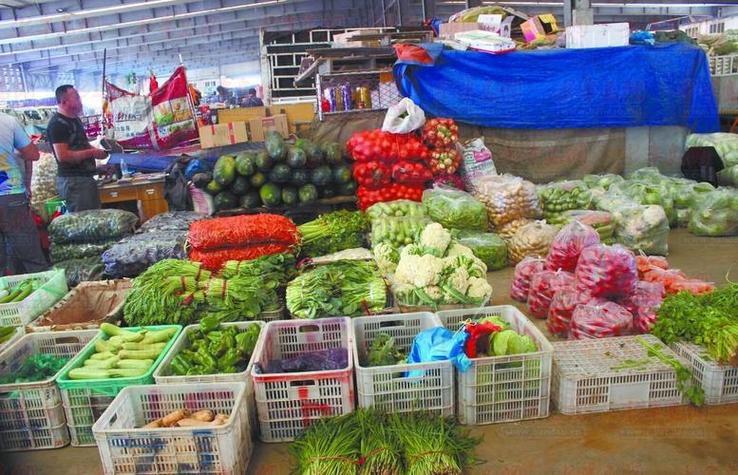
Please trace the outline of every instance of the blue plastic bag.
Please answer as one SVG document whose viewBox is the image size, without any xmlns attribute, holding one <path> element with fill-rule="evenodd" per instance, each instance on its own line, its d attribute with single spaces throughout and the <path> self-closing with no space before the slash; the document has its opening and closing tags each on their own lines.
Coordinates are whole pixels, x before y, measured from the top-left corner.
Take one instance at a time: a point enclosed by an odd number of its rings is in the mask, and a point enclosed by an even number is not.
<svg viewBox="0 0 738 475">
<path fill-rule="evenodd" d="M 454 365 L 459 371 L 464 372 L 470 368 L 471 362 L 464 352 L 464 346 L 469 334 L 464 330 L 453 332 L 443 327 L 437 327 L 421 331 L 415 338 L 406 362 L 411 363 L 431 362 L 436 361 L 451 360 Z M 423 377 L 423 370 L 414 370 L 407 373 L 409 377 Z"/>
<path fill-rule="evenodd" d="M 189 182 L 195 174 L 201 172 L 206 172 L 210 170 L 207 164 L 201 160 L 197 159 L 190 160 L 190 161 L 185 169 L 185 177 Z"/>
</svg>

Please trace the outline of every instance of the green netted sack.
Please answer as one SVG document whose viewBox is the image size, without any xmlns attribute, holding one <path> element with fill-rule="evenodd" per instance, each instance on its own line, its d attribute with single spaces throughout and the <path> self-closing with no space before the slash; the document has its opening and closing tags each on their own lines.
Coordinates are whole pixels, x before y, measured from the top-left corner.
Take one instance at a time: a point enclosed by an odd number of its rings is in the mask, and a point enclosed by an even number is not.
<svg viewBox="0 0 738 475">
<path fill-rule="evenodd" d="M 426 214 L 434 221 L 449 229 L 456 229 L 486 231 L 488 227 L 487 212 L 485 206 L 471 195 L 461 190 L 446 188 L 434 188 L 423 191 L 422 201 Z"/>
<path fill-rule="evenodd" d="M 507 248 L 506 242 L 496 234 L 492 233 L 485 233 L 469 231 L 461 231 L 458 235 L 458 242 L 463 245 L 471 249 L 475 256 L 484 262 L 489 270 L 498 270 L 506 267 L 508 263 Z"/>
<path fill-rule="evenodd" d="M 136 215 L 127 211 L 115 209 L 99 209 L 65 214 L 53 220 L 48 228 L 50 240 L 56 243 L 81 243 L 98 242 L 117 239 L 133 232 L 138 219 Z"/>
</svg>

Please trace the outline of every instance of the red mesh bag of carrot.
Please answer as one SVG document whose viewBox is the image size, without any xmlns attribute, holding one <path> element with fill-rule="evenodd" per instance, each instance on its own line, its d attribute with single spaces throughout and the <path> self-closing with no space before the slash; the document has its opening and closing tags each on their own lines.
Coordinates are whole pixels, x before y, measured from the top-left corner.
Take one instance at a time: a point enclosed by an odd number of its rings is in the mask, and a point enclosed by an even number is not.
<svg viewBox="0 0 738 475">
<path fill-rule="evenodd" d="M 243 261 L 255 259 L 262 256 L 285 252 L 289 252 L 292 245 L 280 243 L 263 243 L 254 245 L 234 248 L 207 250 L 192 249 L 190 253 L 190 260 L 200 262 L 204 268 L 213 271 L 219 271 L 226 262 L 230 260 Z"/>
<path fill-rule="evenodd" d="M 202 250 L 209 250 L 241 247 L 264 243 L 277 243 L 289 245 L 297 244 L 298 236 L 298 230 L 294 223 L 285 216 L 273 214 L 255 214 L 211 219 L 201 222 L 195 222 L 190 225 L 188 237 L 189 244 L 195 249 Z"/>
</svg>

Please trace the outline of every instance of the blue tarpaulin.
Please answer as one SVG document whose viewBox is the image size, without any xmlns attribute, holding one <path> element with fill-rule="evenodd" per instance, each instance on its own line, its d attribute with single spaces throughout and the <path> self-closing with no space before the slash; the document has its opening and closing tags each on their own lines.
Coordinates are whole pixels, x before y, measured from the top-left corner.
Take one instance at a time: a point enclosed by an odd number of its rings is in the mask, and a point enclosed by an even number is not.
<svg viewBox="0 0 738 475">
<path fill-rule="evenodd" d="M 450 117 L 458 121 L 486 127 L 539 129 L 656 126 L 684 126 L 698 133 L 719 131 L 718 110 L 712 90 L 707 59 L 702 49 L 684 44 L 670 44 L 655 46 L 632 46 L 605 48 L 545 50 L 494 55 L 482 52 L 443 50 L 432 65 L 420 65 L 398 61 L 394 68 L 395 78 L 400 92 L 433 116 Z"/>
</svg>

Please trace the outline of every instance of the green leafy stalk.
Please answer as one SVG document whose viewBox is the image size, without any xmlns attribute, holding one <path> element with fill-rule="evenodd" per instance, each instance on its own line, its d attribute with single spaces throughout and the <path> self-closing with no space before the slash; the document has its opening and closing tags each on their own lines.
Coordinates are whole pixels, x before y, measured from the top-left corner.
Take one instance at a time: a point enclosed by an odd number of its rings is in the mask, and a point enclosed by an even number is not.
<svg viewBox="0 0 738 475">
<path fill-rule="evenodd" d="M 648 356 L 655 357 L 675 370 L 676 376 L 677 389 L 688 398 L 690 402 L 696 406 L 701 406 L 704 404 L 705 396 L 703 388 L 699 385 L 695 383 L 689 370 L 681 364 L 679 360 L 670 355 L 666 354 L 661 346 L 648 343 L 644 338 L 637 337 L 638 341 L 647 351 Z"/>
<path fill-rule="evenodd" d="M 364 236 L 367 232 L 369 227 L 369 221 L 366 215 L 360 211 L 339 210 L 321 215 L 317 219 L 304 224 L 298 227 L 301 235 L 301 247 L 303 255 L 314 257 L 330 254 L 346 249 L 356 248 L 364 246 Z"/>
</svg>

